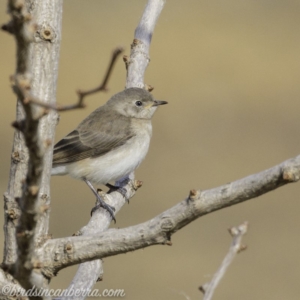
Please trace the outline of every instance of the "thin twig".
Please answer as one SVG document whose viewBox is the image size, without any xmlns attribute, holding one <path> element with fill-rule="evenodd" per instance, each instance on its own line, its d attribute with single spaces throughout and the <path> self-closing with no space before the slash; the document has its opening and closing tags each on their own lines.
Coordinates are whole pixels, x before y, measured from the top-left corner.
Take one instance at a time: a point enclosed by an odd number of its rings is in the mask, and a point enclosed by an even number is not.
<svg viewBox="0 0 300 300">
<path fill-rule="evenodd" d="M 95 88 L 93 88 L 89 90 L 81 91 L 83 90 L 77 90 L 78 97 L 78 102 L 74 104 L 68 105 L 64 105 L 45 103 L 41 100 L 34 97 L 27 98 L 26 100 L 31 103 L 38 105 L 47 109 L 51 109 L 62 112 L 63 111 L 67 111 L 76 109 L 83 108 L 85 107 L 84 100 L 85 97 L 92 94 L 102 91 L 106 91 L 108 90 L 107 85 L 112 72 L 114 66 L 118 57 L 125 50 L 121 47 L 118 47 L 113 51 L 109 65 L 104 77 L 104 78 L 101 84 Z"/>
<path fill-rule="evenodd" d="M 119 56 L 124 50 L 124 48 L 122 47 L 118 47 L 113 51 L 112 55 L 111 60 L 104 78 L 101 84 L 97 87 L 93 89 L 87 90 L 86 91 L 78 90 L 77 92 L 79 96 L 79 104 L 80 106 L 83 101 L 85 96 L 95 93 L 99 91 L 106 91 L 107 89 L 107 84 L 112 72 L 114 66 L 116 61 Z"/>
<path fill-rule="evenodd" d="M 248 223 L 244 221 L 244 223 L 236 227 L 229 228 L 229 232 L 233 238 L 230 248 L 227 254 L 221 264 L 221 265 L 215 274 L 210 282 L 203 285 L 199 288 L 204 294 L 203 300 L 211 300 L 214 292 L 220 281 L 226 272 L 230 264 L 231 264 L 238 253 L 246 249 L 246 246 L 241 244 L 243 235 L 245 235 L 247 231 L 248 227 Z"/>
</svg>

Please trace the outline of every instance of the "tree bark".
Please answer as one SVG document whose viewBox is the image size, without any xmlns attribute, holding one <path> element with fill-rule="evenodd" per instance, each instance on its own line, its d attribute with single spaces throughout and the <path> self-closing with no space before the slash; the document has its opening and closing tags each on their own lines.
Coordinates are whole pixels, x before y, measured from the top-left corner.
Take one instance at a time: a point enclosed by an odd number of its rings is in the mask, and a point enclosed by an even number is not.
<svg viewBox="0 0 300 300">
<path fill-rule="evenodd" d="M 44 286 L 45 280 L 38 281 L 36 270 L 33 277 L 33 270 L 40 262 L 31 261 L 35 246 L 41 244 L 46 238 L 48 233 L 50 197 L 50 179 L 52 160 L 52 147 L 57 119 L 57 112 L 51 111 L 46 114 L 43 108 L 30 103 L 30 97 L 36 97 L 47 103 L 55 103 L 61 33 L 62 9 L 62 0 L 30 0 L 18 1 L 8 0 L 8 11 L 11 16 L 11 21 L 2 27 L 15 36 L 17 46 L 16 53 L 17 65 L 15 74 L 13 78 L 13 88 L 18 97 L 17 104 L 16 120 L 13 125 L 17 128 L 14 137 L 9 181 L 7 191 L 4 196 L 5 204 L 5 222 L 4 227 L 5 239 L 3 263 L 7 266 L 24 287 L 29 288 L 33 286 Z M 44 278 L 40 273 L 38 277 Z"/>
</svg>

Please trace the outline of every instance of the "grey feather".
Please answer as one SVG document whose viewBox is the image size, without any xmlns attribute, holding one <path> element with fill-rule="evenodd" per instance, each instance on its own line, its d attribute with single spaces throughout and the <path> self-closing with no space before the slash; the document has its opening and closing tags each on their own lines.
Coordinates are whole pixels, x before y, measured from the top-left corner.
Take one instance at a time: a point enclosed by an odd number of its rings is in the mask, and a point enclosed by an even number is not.
<svg viewBox="0 0 300 300">
<path fill-rule="evenodd" d="M 55 145 L 53 155 L 53 166 L 75 162 L 90 157 L 92 158 L 104 155 L 106 153 L 123 145 L 135 135 L 130 128 L 130 118 L 120 115 L 116 116 L 116 112 L 111 111 L 108 113 L 103 105 L 102 109 L 97 109 L 80 124 L 77 129 L 73 131 Z"/>
</svg>

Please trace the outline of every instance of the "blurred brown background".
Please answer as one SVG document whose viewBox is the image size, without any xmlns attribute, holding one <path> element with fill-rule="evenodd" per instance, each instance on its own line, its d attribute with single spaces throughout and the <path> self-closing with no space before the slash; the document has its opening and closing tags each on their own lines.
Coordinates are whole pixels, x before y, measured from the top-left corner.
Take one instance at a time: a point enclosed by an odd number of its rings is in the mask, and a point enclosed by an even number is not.
<svg viewBox="0 0 300 300">
<path fill-rule="evenodd" d="M 147 71 L 145 81 L 155 87 L 153 94 L 158 98 L 169 101 L 169 105 L 161 108 L 154 118 L 154 133 L 149 155 L 136 173 L 137 178 L 144 181 L 144 186 L 117 217 L 117 227 L 124 227 L 146 221 L 184 199 L 191 188 L 209 189 L 263 170 L 299 154 L 300 66 L 299 54 L 300 2 L 296 0 L 262 0 L 258 1 L 222 0 L 168 0 L 155 30 L 151 47 L 151 63 Z M 257 199 L 210 214 L 194 222 L 173 236 L 173 247 L 158 246 L 106 259 L 104 266 L 104 281 L 96 284 L 96 288 L 124 288 L 128 299 L 186 299 L 184 293 L 192 299 L 202 299 L 197 287 L 210 280 L 228 249 L 231 240 L 226 229 L 247 220 L 251 226 L 244 242 L 250 247 L 236 259 L 218 288 L 214 299 L 273 299 L 299 299 L 300 289 L 299 197 L 300 183 L 286 186 Z M 57 97 L 58 103 L 67 104 L 76 101 L 75 88 L 93 88 L 101 81 L 112 50 L 115 46 L 124 45 L 128 55 L 134 32 L 146 2 L 135 0 L 66 0 L 64 4 L 63 32 Z M 55 238 L 71 235 L 88 221 L 94 198 L 84 183 L 65 177 L 54 177 L 52 181 L 51 232 Z M 8 78 L 14 71 L 15 47 L 13 37 L 1 32 L 0 78 L 2 103 L 0 123 L 1 144 L 1 165 L 0 183 L 2 193 L 6 190 L 13 130 L 10 124 L 14 119 L 15 97 L 11 91 Z M 123 62 L 119 60 L 109 84 L 110 92 L 89 97 L 87 109 L 60 114 L 61 120 L 57 128 L 56 141 L 76 126 L 78 122 L 103 103 L 113 94 L 124 88 L 126 74 Z M 75 267 L 62 271 L 52 282 L 53 288 L 66 288 L 76 271 Z M 5 13 L 6 1 L 1 0 L 1 24 L 9 19 Z"/>
</svg>

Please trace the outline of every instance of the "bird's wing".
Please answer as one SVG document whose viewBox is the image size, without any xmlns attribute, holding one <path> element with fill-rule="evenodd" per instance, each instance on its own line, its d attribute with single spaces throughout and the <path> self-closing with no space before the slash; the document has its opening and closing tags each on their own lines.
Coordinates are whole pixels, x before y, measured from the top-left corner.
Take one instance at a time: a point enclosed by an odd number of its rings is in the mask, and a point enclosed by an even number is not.
<svg viewBox="0 0 300 300">
<path fill-rule="evenodd" d="M 66 137 L 61 140 L 54 146 L 53 159 L 53 166 L 56 165 L 75 162 L 90 157 L 97 157 L 106 154 L 106 153 L 123 145 L 134 136 L 129 123 L 125 121 L 125 127 L 122 118 L 112 120 L 111 119 L 104 123 L 92 122 L 88 119 L 84 120 L 77 129 L 68 134 Z"/>
</svg>

